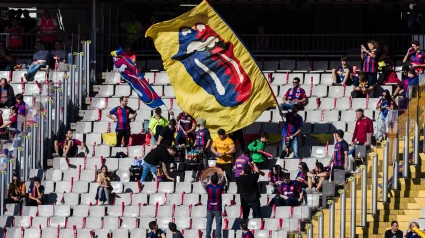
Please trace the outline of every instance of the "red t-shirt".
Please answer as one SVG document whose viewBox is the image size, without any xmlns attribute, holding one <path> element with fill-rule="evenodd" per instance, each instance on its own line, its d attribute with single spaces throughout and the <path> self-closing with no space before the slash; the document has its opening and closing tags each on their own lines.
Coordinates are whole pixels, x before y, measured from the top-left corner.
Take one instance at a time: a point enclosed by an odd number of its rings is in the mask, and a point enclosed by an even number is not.
<svg viewBox="0 0 425 238">
<path fill-rule="evenodd" d="M 357 141 L 361 143 L 365 143 L 367 140 L 367 133 L 373 133 L 373 123 L 371 119 L 367 117 L 364 117 L 363 119 L 356 121 L 356 125 L 353 133 L 352 142 L 354 142 L 356 138 L 357 140 Z"/>
</svg>

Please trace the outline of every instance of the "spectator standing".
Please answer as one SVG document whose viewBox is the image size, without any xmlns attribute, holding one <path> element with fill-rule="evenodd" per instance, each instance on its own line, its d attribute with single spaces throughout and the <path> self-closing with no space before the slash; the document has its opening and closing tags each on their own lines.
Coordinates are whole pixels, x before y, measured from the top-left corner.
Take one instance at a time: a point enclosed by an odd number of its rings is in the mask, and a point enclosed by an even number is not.
<svg viewBox="0 0 425 238">
<path fill-rule="evenodd" d="M 158 172 L 163 173 L 166 178 L 171 181 L 175 181 L 173 177 L 169 176 L 167 167 L 170 162 L 172 157 L 175 155 L 177 150 L 176 147 L 168 147 L 164 145 L 159 145 L 153 149 L 145 156 L 144 161 L 142 174 L 141 179 L 141 183 L 145 182 L 149 172 L 152 172 L 155 178 L 159 180 L 158 176 Z"/>
<path fill-rule="evenodd" d="M 246 221 L 248 218 L 250 210 L 251 208 L 253 211 L 253 218 L 261 218 L 260 200 L 259 200 L 261 196 L 258 187 L 259 174 L 259 170 L 255 163 L 249 163 L 244 166 L 244 169 L 240 175 L 237 183 L 238 189 L 240 193 L 240 200 L 242 208 L 243 218 Z M 252 172 L 251 166 L 254 168 L 255 173 Z"/>
<path fill-rule="evenodd" d="M 130 44 L 126 44 L 124 48 L 124 50 L 126 54 L 134 64 L 135 66 L 136 64 L 136 54 L 134 50 L 132 50 L 132 48 Z"/>
<path fill-rule="evenodd" d="M 144 25 L 143 30 L 142 28 L 142 32 L 146 32 L 151 26 L 157 23 L 157 21 L 156 16 L 152 15 L 150 18 L 148 23 Z"/>
<path fill-rule="evenodd" d="M 341 59 L 341 66 L 336 69 L 332 69 L 332 75 L 333 81 L 332 86 L 350 85 L 353 83 L 351 79 L 351 75 L 353 72 L 353 71 L 352 67 L 348 65 L 347 58 L 346 56 L 342 56 Z"/>
<path fill-rule="evenodd" d="M 235 153 L 235 145 L 233 141 L 233 140 L 228 137 L 227 137 L 226 133 L 224 129 L 219 129 L 218 132 L 218 138 L 215 139 L 211 148 L 211 152 L 217 157 L 216 166 L 217 167 L 222 169 L 225 173 L 226 178 L 227 180 L 227 184 L 232 181 L 233 154 Z"/>
<path fill-rule="evenodd" d="M 28 191 L 29 197 L 28 206 L 34 206 L 43 205 L 44 203 L 44 190 L 45 190 L 43 185 L 41 185 L 41 179 L 37 177 L 35 178 L 34 179 L 34 183 L 33 185 L 29 187 Z"/>
<path fill-rule="evenodd" d="M 229 132 L 229 137 L 232 139 L 236 147 L 236 141 L 238 141 L 241 149 L 243 150 L 245 149 L 245 145 L 244 134 L 243 129 L 239 129 L 230 133 Z"/>
<path fill-rule="evenodd" d="M 166 238 L 166 236 L 165 232 L 161 229 L 158 228 L 158 225 L 156 221 L 152 221 L 150 222 L 149 223 L 149 227 L 151 231 L 148 234 L 147 238 Z"/>
<path fill-rule="evenodd" d="M 25 183 L 20 181 L 20 180 L 16 174 L 13 174 L 11 183 L 9 183 L 7 190 L 7 197 L 5 200 L 5 204 L 16 203 L 25 203 L 26 193 L 26 187 Z"/>
<path fill-rule="evenodd" d="M 14 91 L 12 86 L 9 85 L 6 78 L 1 78 L 0 82 L 1 92 L 0 104 L 0 108 L 11 107 L 16 103 Z"/>
<path fill-rule="evenodd" d="M 399 226 L 397 221 L 392 221 L 391 224 L 391 229 L 390 229 L 385 232 L 385 238 L 403 238 L 403 232 L 399 230 Z"/>
<path fill-rule="evenodd" d="M 415 40 L 414 40 L 411 45 L 411 46 L 408 50 L 403 60 L 403 63 L 406 63 L 409 59 L 411 65 L 419 74 L 423 73 L 423 71 L 425 67 L 425 52 L 420 49 L 420 45 L 419 41 Z"/>
<path fill-rule="evenodd" d="M 268 40 L 268 36 L 265 35 L 266 31 L 266 30 L 264 26 L 258 26 L 256 40 L 256 44 L 255 49 L 260 50 L 268 50 L 269 44 Z"/>
<path fill-rule="evenodd" d="M 280 104 L 280 108 L 283 110 L 288 110 L 292 109 L 293 105 L 298 105 L 298 109 L 303 109 L 305 104 L 307 100 L 306 94 L 304 89 L 300 87 L 300 78 L 296 77 L 293 80 L 293 87 L 287 90 L 286 94 L 282 97 L 283 103 Z"/>
<path fill-rule="evenodd" d="M 65 50 L 63 48 L 63 43 L 59 40 L 55 40 L 54 43 L 54 51 L 53 49 L 50 53 L 50 55 L 54 61 L 52 62 L 56 62 L 56 60 L 60 62 L 65 62 L 67 57 L 66 58 Z"/>
<path fill-rule="evenodd" d="M 355 143 L 369 147 L 371 145 L 367 143 L 367 135 L 368 133 L 373 134 L 373 124 L 372 120 L 364 115 L 364 110 L 360 108 L 356 110 L 356 123 L 352 138 L 352 145 L 353 147 Z"/>
<path fill-rule="evenodd" d="M 0 129 L 7 128 L 5 127 L 9 126 L 9 130 L 12 129 L 17 130 L 18 119 L 17 116 L 18 111 L 16 107 L 12 106 L 10 109 L 10 117 L 9 121 L 5 122 L 4 124 L 0 126 Z"/>
<path fill-rule="evenodd" d="M 341 130 L 337 130 L 335 133 L 336 137 L 336 142 L 334 146 L 334 152 L 330 161 L 329 162 L 329 167 L 333 163 L 331 174 L 333 179 L 335 178 L 334 175 L 334 171 L 335 169 L 342 170 L 346 170 L 348 167 L 348 160 L 347 162 L 348 156 L 349 146 L 347 142 L 343 139 L 345 133 Z"/>
<path fill-rule="evenodd" d="M 111 205 L 111 196 L 112 188 L 111 183 L 112 179 L 108 171 L 108 170 L 107 166 L 103 165 L 102 165 L 100 174 L 98 174 L 98 183 L 99 187 L 98 187 L 95 199 L 97 200 L 97 204 L 99 200 L 102 203 L 99 205 L 104 205 L 106 202 Z"/>
<path fill-rule="evenodd" d="M 26 103 L 25 103 L 23 99 L 23 95 L 21 94 L 17 94 L 16 97 L 16 102 L 15 106 L 18 110 L 18 115 L 21 116 L 26 117 L 28 113 L 28 107 Z"/>
<path fill-rule="evenodd" d="M 254 236 L 250 230 L 249 231 L 248 226 L 246 222 L 247 221 L 241 221 L 240 223 L 240 227 L 242 231 L 242 238 L 254 238 Z"/>
<path fill-rule="evenodd" d="M 168 123 L 168 126 L 165 127 L 161 129 L 161 131 L 158 137 L 157 145 L 161 145 L 170 146 L 174 143 L 176 145 L 178 145 L 177 141 L 174 135 L 175 134 L 176 126 L 176 121 L 175 119 L 171 119 Z"/>
<path fill-rule="evenodd" d="M 393 110 L 394 102 L 390 94 L 389 90 L 384 90 L 381 97 L 376 106 L 376 109 L 380 111 L 379 120 L 378 118 L 377 125 L 377 130 L 375 134 L 375 139 L 381 141 L 385 138 L 386 132 L 386 126 L 388 122 L 388 116 L 389 110 Z"/>
<path fill-rule="evenodd" d="M 245 165 L 249 163 L 250 159 L 250 156 L 251 152 L 247 149 L 245 149 L 244 153 L 240 156 L 237 158 L 236 158 L 234 167 L 235 173 L 234 175 L 235 177 L 237 183 L 239 177 L 243 170 Z"/>
<path fill-rule="evenodd" d="M 374 41 L 368 41 L 367 44 L 368 49 L 366 49 L 362 44 L 361 51 L 361 58 L 363 62 L 363 68 L 362 70 L 365 74 L 365 76 L 367 80 L 372 82 L 372 87 L 377 81 L 377 77 L 378 61 L 380 57 L 378 47 L 378 43 Z"/>
<path fill-rule="evenodd" d="M 133 13 L 131 15 L 130 13 L 130 18 L 129 22 L 123 23 L 122 22 L 121 26 L 125 31 L 128 34 L 132 34 L 127 37 L 127 43 L 131 43 L 135 42 L 140 39 L 142 30 L 142 23 L 137 20 L 137 15 Z"/>
<path fill-rule="evenodd" d="M 117 141 L 116 146 L 119 147 L 121 146 L 122 140 L 124 137 L 124 142 L 123 147 L 125 147 L 129 145 L 129 139 L 131 131 L 130 124 L 130 122 L 135 120 L 137 113 L 131 108 L 127 106 L 128 102 L 128 98 L 124 96 L 120 96 L 120 106 L 118 106 L 114 108 L 109 112 L 107 116 L 115 122 L 116 122 L 116 133 Z M 130 117 L 131 113 L 133 115 Z M 111 116 L 114 115 L 115 117 Z"/>
<path fill-rule="evenodd" d="M 56 34 L 59 28 L 58 21 L 54 18 L 56 17 L 51 16 L 49 9 L 45 9 L 43 13 L 43 16 L 37 20 L 36 26 L 30 31 L 30 33 L 35 32 L 38 28 L 40 35 L 40 41 L 41 41 L 51 46 L 51 44 L 55 41 L 57 36 Z"/>
<path fill-rule="evenodd" d="M 27 33 L 31 31 L 34 27 L 36 24 L 36 23 L 35 19 L 31 18 L 28 10 L 24 9 L 26 10 L 23 10 L 23 14 L 24 18 L 23 23 L 24 31 Z"/>
<path fill-rule="evenodd" d="M 253 162 L 261 169 L 262 169 L 268 166 L 266 164 L 266 159 L 267 159 L 264 154 L 263 154 L 258 151 L 264 151 L 265 147 L 265 144 L 268 140 L 269 136 L 267 132 L 263 132 L 260 137 L 261 138 L 254 141 L 248 145 L 248 148 L 252 153 L 251 157 Z"/>
<path fill-rule="evenodd" d="M 368 78 L 364 72 L 358 72 L 356 76 L 354 78 L 353 90 L 351 93 L 352 98 L 364 98 L 368 97 L 366 96 L 368 93 L 369 97 L 373 97 L 374 85 L 374 84 L 371 77 Z"/>
<path fill-rule="evenodd" d="M 170 221 L 168 225 L 170 232 L 171 230 L 172 236 L 172 238 L 184 238 L 184 237 L 180 231 L 176 229 L 178 228 L 177 227 L 175 223 L 171 222 Z"/>
<path fill-rule="evenodd" d="M 202 150 L 204 154 L 202 163 L 203 163 L 204 168 L 208 168 L 208 160 L 211 143 L 212 139 L 211 140 L 210 132 L 206 127 L 206 120 L 200 117 L 197 121 L 198 130 L 196 132 L 196 138 L 194 146 L 196 150 Z"/>
<path fill-rule="evenodd" d="M 76 139 L 73 139 L 73 134 L 72 130 L 68 129 L 65 136 L 65 139 L 60 141 L 55 140 L 54 142 L 54 146 L 55 152 L 52 157 L 55 157 L 60 156 L 68 158 L 71 157 L 75 157 L 77 154 L 78 149 L 77 146 L 79 146 L 84 147 L 84 143 Z"/>
<path fill-rule="evenodd" d="M 296 206 L 300 205 L 302 200 L 303 200 L 303 193 L 301 187 L 299 186 L 297 181 L 292 181 L 290 178 L 290 174 L 288 173 L 284 173 L 283 176 L 283 181 L 279 183 L 279 196 L 276 200 L 276 206 Z"/>
<path fill-rule="evenodd" d="M 194 142 L 194 134 L 196 127 L 196 121 L 189 115 L 184 112 L 183 112 L 178 115 L 177 120 L 177 128 L 176 130 L 177 134 L 176 138 L 179 144 L 186 144 L 184 145 L 191 144 L 191 146 Z"/>
<path fill-rule="evenodd" d="M 315 165 L 315 169 L 307 173 L 308 181 L 308 188 L 306 188 L 306 193 L 317 192 L 321 190 L 324 180 L 326 180 L 329 176 L 328 172 L 326 172 L 322 163 L 320 162 L 316 162 Z"/>
<path fill-rule="evenodd" d="M 308 165 L 304 162 L 300 162 L 298 166 L 298 170 L 300 170 L 297 172 L 296 179 L 299 182 L 299 186 L 303 189 L 307 188 L 308 186 L 308 179 L 307 174 L 309 171 Z"/>
<path fill-rule="evenodd" d="M 207 203 L 207 215 L 206 234 L 206 238 L 211 238 L 211 234 L 213 219 L 216 218 L 216 233 L 215 237 L 221 238 L 222 214 L 222 193 L 224 192 L 224 188 L 221 183 L 224 181 L 223 176 L 219 182 L 217 173 L 214 173 L 211 177 L 209 183 L 205 187 L 208 196 Z"/>
<path fill-rule="evenodd" d="M 8 71 L 12 69 L 12 66 L 13 60 L 8 50 L 5 45 L 4 41 L 2 40 L 0 40 L 0 71 Z"/>
<path fill-rule="evenodd" d="M 287 154 L 289 154 L 287 149 L 290 149 L 287 147 L 291 147 L 294 153 L 294 158 L 298 158 L 298 139 L 297 137 L 301 131 L 303 125 L 303 121 L 302 117 L 298 114 L 299 108 L 298 104 L 294 104 L 292 107 L 292 111 L 281 115 L 286 118 L 285 124 L 283 128 L 282 135 L 282 149 L 281 153 L 280 158 L 285 158 Z"/>
<path fill-rule="evenodd" d="M 19 25 L 18 24 L 18 19 L 14 18 L 13 20 L 12 18 L 11 24 L 5 28 L 3 32 L 5 33 L 9 33 L 9 43 L 8 47 L 11 48 L 17 48 L 22 46 L 22 39 L 20 34 L 24 33 L 24 29 Z"/>
<path fill-rule="evenodd" d="M 155 115 L 150 118 L 149 123 L 149 132 L 151 136 L 151 145 L 156 145 L 158 140 L 159 134 L 164 127 L 167 127 L 168 123 L 167 119 L 162 116 L 162 109 L 159 107 L 158 106 L 155 110 Z"/>
<path fill-rule="evenodd" d="M 27 75 L 25 73 L 25 77 L 27 81 L 33 81 L 34 79 L 35 74 L 37 73 L 40 68 L 45 68 L 48 63 L 50 55 L 48 51 L 44 49 L 44 44 L 40 41 L 36 41 L 35 47 L 37 51 L 34 53 L 33 57 L 33 61 L 31 65 L 29 66 Z"/>
</svg>

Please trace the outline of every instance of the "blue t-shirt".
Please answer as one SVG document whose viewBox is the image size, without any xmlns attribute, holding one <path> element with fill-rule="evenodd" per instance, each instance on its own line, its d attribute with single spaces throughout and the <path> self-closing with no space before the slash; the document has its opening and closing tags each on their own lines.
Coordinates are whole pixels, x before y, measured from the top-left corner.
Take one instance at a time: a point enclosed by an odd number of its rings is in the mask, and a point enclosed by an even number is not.
<svg viewBox="0 0 425 238">
<path fill-rule="evenodd" d="M 158 229 L 155 234 L 152 230 L 148 235 L 148 238 L 161 238 L 161 235 L 164 234 L 164 231 L 160 229 Z"/>
</svg>

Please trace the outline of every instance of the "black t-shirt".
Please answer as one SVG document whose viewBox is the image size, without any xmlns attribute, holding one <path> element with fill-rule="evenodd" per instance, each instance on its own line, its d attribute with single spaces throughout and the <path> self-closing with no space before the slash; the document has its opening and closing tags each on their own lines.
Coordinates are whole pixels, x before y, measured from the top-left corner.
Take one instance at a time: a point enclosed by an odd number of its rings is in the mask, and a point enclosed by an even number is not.
<svg viewBox="0 0 425 238">
<path fill-rule="evenodd" d="M 144 161 L 149 164 L 157 166 L 160 165 L 161 162 L 167 163 L 169 160 L 171 155 L 170 155 L 166 146 L 162 145 L 158 145 L 155 149 L 152 150 L 145 156 Z"/>
<path fill-rule="evenodd" d="M 258 184 L 259 174 L 257 173 L 252 173 L 254 174 L 243 175 L 239 176 L 237 184 L 238 188 L 239 186 L 240 195 L 241 199 L 243 199 L 248 203 L 252 203 L 257 201 L 260 197 L 259 189 L 258 188 Z"/>
<path fill-rule="evenodd" d="M 181 232 L 177 230 L 175 234 L 172 235 L 172 238 L 184 238 L 184 237 Z"/>
<path fill-rule="evenodd" d="M 403 232 L 399 230 L 394 234 L 391 230 L 387 230 L 385 233 L 385 238 L 403 238 Z"/>
<path fill-rule="evenodd" d="M 161 141 L 161 145 L 170 146 L 171 146 L 173 141 L 174 141 L 174 136 L 175 130 L 171 130 L 167 125 L 166 127 L 162 128 L 160 135 L 161 136 L 163 137 Z"/>
</svg>

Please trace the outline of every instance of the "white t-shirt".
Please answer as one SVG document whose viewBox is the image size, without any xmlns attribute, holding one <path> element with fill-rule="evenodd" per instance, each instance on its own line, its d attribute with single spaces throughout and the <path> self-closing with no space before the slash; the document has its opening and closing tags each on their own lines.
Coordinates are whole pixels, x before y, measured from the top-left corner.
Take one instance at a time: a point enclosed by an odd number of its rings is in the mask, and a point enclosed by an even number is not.
<svg viewBox="0 0 425 238">
<path fill-rule="evenodd" d="M 42 60 L 43 61 L 47 61 L 49 57 L 49 52 L 46 50 L 40 50 L 36 52 L 35 52 L 33 56 L 33 60 L 34 59 L 38 61 Z"/>
</svg>

